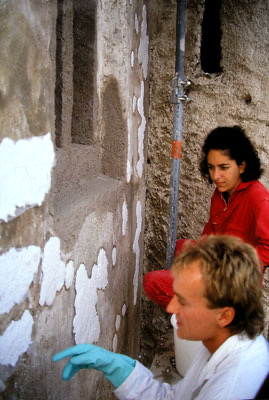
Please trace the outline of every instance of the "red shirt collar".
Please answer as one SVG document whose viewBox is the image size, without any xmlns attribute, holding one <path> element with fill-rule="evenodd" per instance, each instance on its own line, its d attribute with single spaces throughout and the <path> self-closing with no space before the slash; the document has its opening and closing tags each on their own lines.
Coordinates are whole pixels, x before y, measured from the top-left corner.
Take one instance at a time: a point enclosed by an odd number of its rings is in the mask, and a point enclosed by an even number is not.
<svg viewBox="0 0 269 400">
<path fill-rule="evenodd" d="M 237 187 L 234 192 L 243 190 L 247 188 L 251 185 L 252 185 L 254 181 L 249 181 L 247 182 L 241 182 Z"/>
</svg>

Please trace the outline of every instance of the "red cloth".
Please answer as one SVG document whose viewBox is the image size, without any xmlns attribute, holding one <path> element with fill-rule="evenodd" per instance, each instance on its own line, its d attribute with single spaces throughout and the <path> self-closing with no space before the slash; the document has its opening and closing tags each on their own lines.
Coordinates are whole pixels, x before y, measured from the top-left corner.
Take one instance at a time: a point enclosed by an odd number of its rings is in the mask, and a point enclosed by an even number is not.
<svg viewBox="0 0 269 400">
<path fill-rule="evenodd" d="M 205 226 L 202 235 L 215 234 L 228 234 L 236 236 L 255 247 L 260 259 L 264 265 L 269 265 L 269 193 L 265 187 L 258 181 L 241 182 L 229 199 L 228 204 L 225 201 L 221 193 L 216 189 L 211 199 L 210 215 L 209 220 Z"/>
<path fill-rule="evenodd" d="M 210 217 L 203 230 L 202 235 L 217 234 L 228 234 L 236 236 L 255 247 L 261 260 L 264 265 L 269 265 L 269 193 L 265 187 L 258 181 L 241 182 L 229 199 L 228 204 L 225 201 L 221 193 L 216 189 L 211 199 Z M 173 296 L 173 278 L 169 270 L 160 270 L 147 273 L 144 278 L 144 290 L 147 296 L 165 309 Z M 175 256 L 179 254 L 186 240 L 183 239 L 176 242 Z"/>
<path fill-rule="evenodd" d="M 170 270 L 159 270 L 157 271 L 153 271 L 146 274 L 143 281 L 144 290 L 147 297 L 160 306 L 165 309 L 169 303 L 173 296 L 173 278 L 171 274 Z"/>
<path fill-rule="evenodd" d="M 166 308 L 173 296 L 173 281 L 174 279 L 171 274 L 170 270 L 159 270 L 157 271 L 153 271 L 146 274 L 143 281 L 144 290 L 147 296 L 153 301 L 163 308 L 166 309 Z M 188 240 L 183 239 L 176 242 L 175 255 L 176 257 L 180 253 L 184 244 Z"/>
</svg>

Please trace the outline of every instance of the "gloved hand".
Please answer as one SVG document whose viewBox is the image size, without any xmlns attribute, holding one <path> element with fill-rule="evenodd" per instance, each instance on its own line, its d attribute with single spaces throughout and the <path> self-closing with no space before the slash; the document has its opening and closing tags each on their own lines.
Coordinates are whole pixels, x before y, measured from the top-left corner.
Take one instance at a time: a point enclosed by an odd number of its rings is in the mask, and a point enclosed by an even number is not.
<svg viewBox="0 0 269 400">
<path fill-rule="evenodd" d="M 71 356 L 71 358 L 66 365 L 63 371 L 62 380 L 69 380 L 81 369 L 90 369 L 92 368 L 103 372 L 106 377 L 110 380 L 113 385 L 117 388 L 124 382 L 134 369 L 136 361 L 129 357 L 121 354 L 111 352 L 95 345 L 89 344 L 81 344 L 68 348 L 56 354 L 51 359 L 55 362 Z"/>
</svg>

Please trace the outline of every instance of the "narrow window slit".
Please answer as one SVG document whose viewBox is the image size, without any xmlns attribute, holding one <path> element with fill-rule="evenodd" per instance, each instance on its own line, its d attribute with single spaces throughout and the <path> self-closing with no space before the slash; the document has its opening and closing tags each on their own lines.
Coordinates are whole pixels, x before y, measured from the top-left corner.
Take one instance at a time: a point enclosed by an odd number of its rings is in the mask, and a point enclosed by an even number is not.
<svg viewBox="0 0 269 400">
<path fill-rule="evenodd" d="M 221 44 L 222 31 L 221 30 L 221 19 L 220 15 L 221 9 L 221 0 L 205 0 L 205 6 L 203 19 L 202 24 L 202 30 L 201 51 L 200 55 L 201 59 L 201 67 L 204 72 L 211 73 L 217 73 L 222 71 L 221 66 L 222 51 Z"/>
</svg>

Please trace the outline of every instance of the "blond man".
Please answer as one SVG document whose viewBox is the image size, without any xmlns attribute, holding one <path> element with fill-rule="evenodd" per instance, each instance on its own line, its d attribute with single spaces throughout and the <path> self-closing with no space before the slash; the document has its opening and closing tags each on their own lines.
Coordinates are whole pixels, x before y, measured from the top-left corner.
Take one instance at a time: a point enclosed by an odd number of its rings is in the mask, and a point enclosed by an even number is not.
<svg viewBox="0 0 269 400">
<path fill-rule="evenodd" d="M 54 362 L 71 355 L 71 358 L 64 369 L 63 378 L 69 380 L 80 368 L 92 368 L 100 370 L 112 383 L 116 389 L 114 393 L 120 400 L 147 400 L 151 399 L 166 400 L 229 400 L 254 399 L 268 373 L 269 367 L 269 344 L 262 335 L 264 311 L 263 310 L 260 284 L 261 278 L 260 261 L 254 248 L 238 239 L 230 236 L 211 236 L 185 248 L 175 260 L 172 269 L 174 295 L 166 310 L 176 315 L 178 328 L 177 333 L 179 337 L 188 340 L 202 341 L 201 347 L 198 351 L 185 377 L 173 386 L 155 380 L 150 371 L 137 361 L 123 355 L 112 353 L 99 347 L 88 344 L 75 346 L 54 356 Z"/>
</svg>

